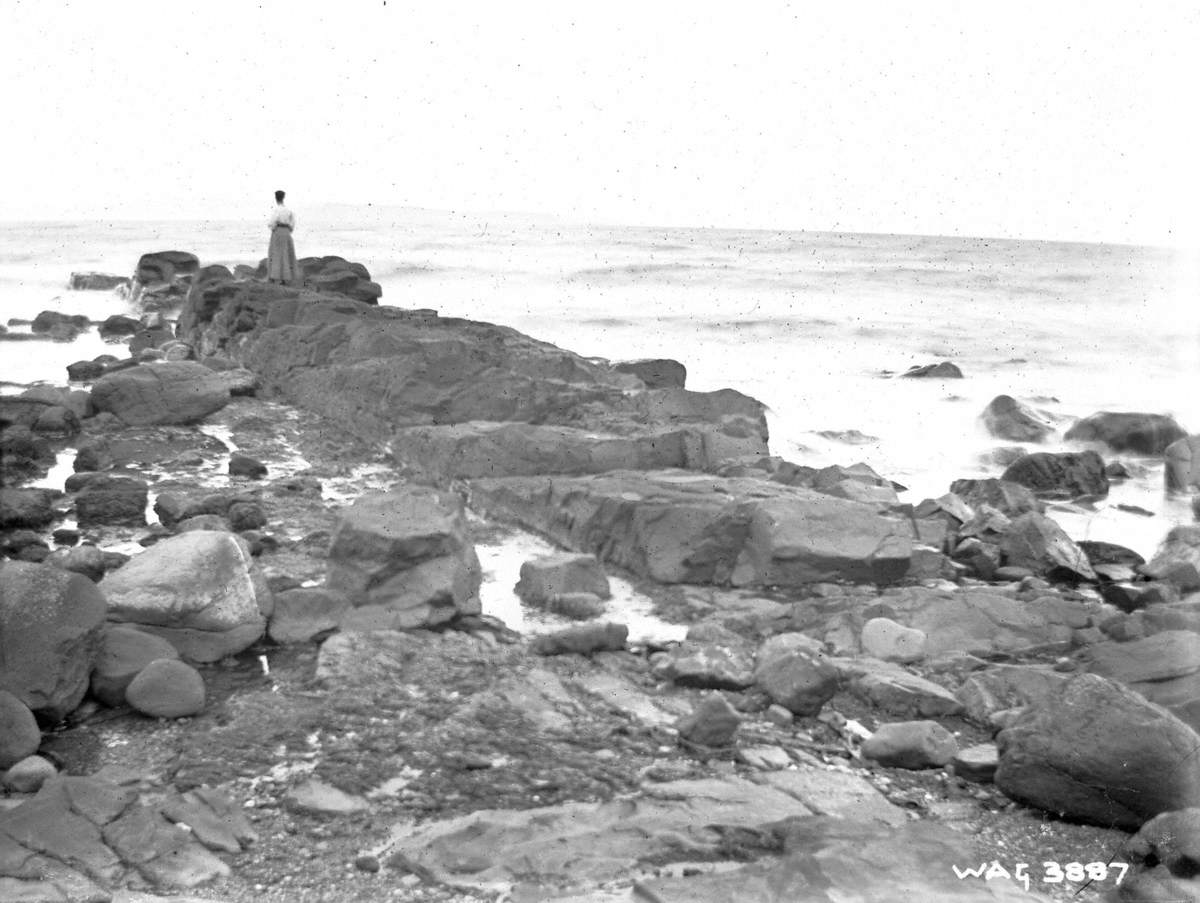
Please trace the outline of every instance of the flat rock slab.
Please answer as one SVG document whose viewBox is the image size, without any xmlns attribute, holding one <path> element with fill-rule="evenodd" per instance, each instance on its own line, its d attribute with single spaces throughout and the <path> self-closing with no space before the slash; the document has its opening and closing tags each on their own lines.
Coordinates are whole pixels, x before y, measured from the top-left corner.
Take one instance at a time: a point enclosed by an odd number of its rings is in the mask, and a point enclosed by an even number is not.
<svg viewBox="0 0 1200 903">
<path fill-rule="evenodd" d="M 1071 614 L 1049 606 L 1040 606 L 1020 601 L 1011 596 L 985 590 L 967 590 L 953 591 L 911 587 L 888 592 L 878 600 L 895 612 L 894 619 L 925 632 L 927 653 L 930 658 L 953 652 L 963 652 L 984 656 L 996 653 L 1016 654 L 1035 650 L 1066 649 L 1072 638 Z"/>
<path fill-rule="evenodd" d="M 458 888 L 504 892 L 519 884 L 525 889 L 584 890 L 634 874 L 641 862 L 721 858 L 722 833 L 711 826 L 754 828 L 800 814 L 811 814 L 808 799 L 819 805 L 826 798 L 834 808 L 860 804 L 842 775 L 835 779 L 835 791 L 827 796 L 822 791 L 823 771 L 791 792 L 784 777 L 791 772 L 775 772 L 760 784 L 738 778 L 686 780 L 646 786 L 640 796 L 598 804 L 576 803 L 526 810 L 487 810 L 456 818 L 417 826 L 403 825 L 393 831 L 390 846 L 431 871 L 438 880 Z M 878 796 L 884 823 L 890 827 L 907 818 L 863 781 L 862 799 Z"/>
<path fill-rule="evenodd" d="M 958 879 L 953 867 L 978 866 L 982 856 L 963 836 L 943 826 L 925 821 L 909 822 L 895 828 L 869 822 L 819 817 L 798 817 L 778 829 L 784 835 L 785 855 L 733 870 L 676 878 L 655 878 L 641 883 L 633 899 L 651 899 L 661 903 L 780 903 L 892 903 L 906 899 L 945 903 L 1032 903 L 1046 898 L 1026 892 L 1010 880 Z"/>
<path fill-rule="evenodd" d="M 650 726 L 666 726 L 672 724 L 680 716 L 687 712 L 687 702 L 667 697 L 650 696 L 622 677 L 605 673 L 594 673 L 571 679 L 571 683 L 588 693 L 598 697 L 609 705 Z"/>
<path fill-rule="evenodd" d="M 1081 654 L 1080 659 L 1087 671 L 1127 684 L 1155 681 L 1166 681 L 1200 672 L 1200 634 L 1184 630 L 1167 630 L 1142 639 L 1122 643 L 1106 642 L 1088 646 Z"/>
<path fill-rule="evenodd" d="M 472 481 L 472 505 L 486 513 L 536 531 L 569 548 L 589 553 L 665 583 L 706 583 L 741 586 L 766 585 L 800 585 L 823 581 L 892 582 L 908 574 L 914 542 L 912 524 L 889 511 L 887 505 L 836 498 L 812 490 L 746 477 L 725 478 L 685 471 L 664 470 L 639 472 L 619 471 L 593 476 L 484 479 Z"/>
</svg>

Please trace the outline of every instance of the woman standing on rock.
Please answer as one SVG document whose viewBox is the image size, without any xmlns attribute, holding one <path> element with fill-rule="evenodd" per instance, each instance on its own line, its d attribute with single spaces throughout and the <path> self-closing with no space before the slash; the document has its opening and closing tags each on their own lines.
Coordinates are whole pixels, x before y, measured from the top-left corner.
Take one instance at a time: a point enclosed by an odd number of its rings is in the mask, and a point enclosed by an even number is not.
<svg viewBox="0 0 1200 903">
<path fill-rule="evenodd" d="M 275 194 L 276 206 L 268 223 L 271 233 L 269 246 L 267 274 L 269 282 L 287 284 L 299 282 L 299 272 L 292 234 L 295 222 L 294 214 L 284 205 L 285 192 L 279 189 Z"/>
</svg>

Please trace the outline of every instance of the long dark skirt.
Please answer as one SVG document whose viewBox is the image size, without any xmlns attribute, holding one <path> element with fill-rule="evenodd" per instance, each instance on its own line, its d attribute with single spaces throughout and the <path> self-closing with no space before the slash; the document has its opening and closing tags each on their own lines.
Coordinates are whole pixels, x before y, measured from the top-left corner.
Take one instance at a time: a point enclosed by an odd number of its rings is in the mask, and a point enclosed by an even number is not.
<svg viewBox="0 0 1200 903">
<path fill-rule="evenodd" d="M 300 276 L 291 229 L 286 226 L 277 226 L 272 229 L 268 254 L 268 280 L 286 284 L 299 283 Z"/>
</svg>

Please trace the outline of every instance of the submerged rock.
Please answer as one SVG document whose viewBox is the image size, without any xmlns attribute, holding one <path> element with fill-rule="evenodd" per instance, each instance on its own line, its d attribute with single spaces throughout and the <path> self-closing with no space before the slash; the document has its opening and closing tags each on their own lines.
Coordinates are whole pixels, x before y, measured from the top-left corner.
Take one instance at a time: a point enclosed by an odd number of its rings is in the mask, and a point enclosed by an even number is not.
<svg viewBox="0 0 1200 903">
<path fill-rule="evenodd" d="M 1055 431 L 1055 427 L 1048 417 L 1008 395 L 1000 395 L 993 399 L 981 414 L 981 418 L 988 432 L 995 437 L 1016 442 L 1042 442 Z"/>
<path fill-rule="evenodd" d="M 1085 496 L 1104 496 L 1108 494 L 1109 482 L 1101 457 L 1094 450 L 1078 453 L 1034 453 L 1019 459 L 1007 468 L 1002 476 L 1003 480 L 1019 483 L 1031 489 L 1039 496 L 1072 497 Z"/>
<path fill-rule="evenodd" d="M 900 377 L 913 378 L 955 378 L 960 379 L 964 377 L 960 368 L 949 360 L 934 364 L 914 365 L 905 372 Z"/>
<path fill-rule="evenodd" d="M 1113 451 L 1152 455 L 1162 454 L 1172 443 L 1186 436 L 1186 431 L 1170 416 L 1161 414 L 1117 412 L 1100 412 L 1077 421 L 1065 434 L 1064 438 L 1070 441 L 1102 443 Z"/>
</svg>

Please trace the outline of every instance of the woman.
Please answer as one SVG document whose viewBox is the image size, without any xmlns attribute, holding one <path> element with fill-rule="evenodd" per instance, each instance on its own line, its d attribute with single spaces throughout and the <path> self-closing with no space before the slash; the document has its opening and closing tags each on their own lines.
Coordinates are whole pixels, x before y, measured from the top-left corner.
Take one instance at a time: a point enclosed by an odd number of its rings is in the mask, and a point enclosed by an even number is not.
<svg viewBox="0 0 1200 903">
<path fill-rule="evenodd" d="M 267 274 L 269 282 L 284 284 L 299 283 L 300 277 L 292 234 L 295 222 L 294 214 L 283 205 L 286 192 L 279 190 L 275 192 L 276 207 L 268 223 L 271 233 L 269 246 Z"/>
</svg>

